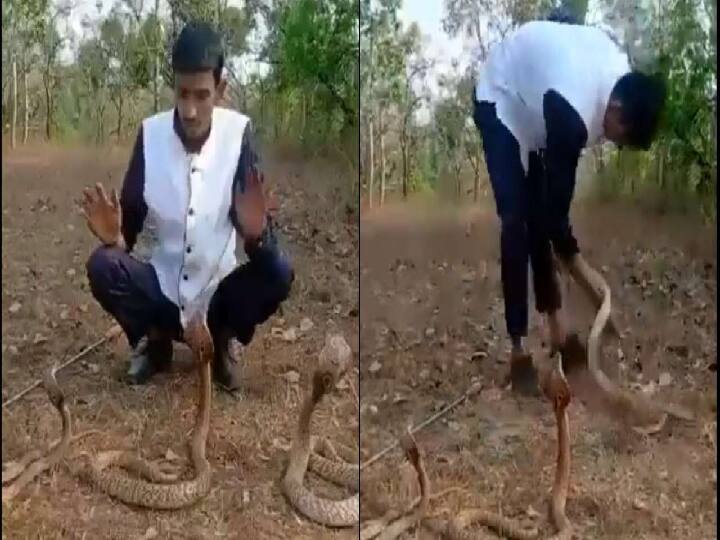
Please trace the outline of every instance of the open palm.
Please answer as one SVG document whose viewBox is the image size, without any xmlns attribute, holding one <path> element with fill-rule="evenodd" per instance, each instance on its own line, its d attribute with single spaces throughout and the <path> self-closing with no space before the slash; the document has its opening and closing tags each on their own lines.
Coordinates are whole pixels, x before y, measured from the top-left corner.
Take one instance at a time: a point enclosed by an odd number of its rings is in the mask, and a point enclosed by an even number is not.
<svg viewBox="0 0 720 540">
<path fill-rule="evenodd" d="M 255 168 L 250 168 L 247 175 L 244 190 L 236 192 L 234 206 L 238 224 L 242 235 L 245 240 L 253 241 L 258 239 L 262 234 L 267 223 L 267 218 L 268 212 L 273 210 L 275 205 L 271 197 L 269 202 L 263 188 L 263 176 L 259 174 Z"/>
<path fill-rule="evenodd" d="M 109 200 L 101 183 L 97 183 L 94 191 L 90 188 L 85 188 L 84 193 L 84 199 L 82 203 L 82 212 L 86 219 L 90 230 L 104 245 L 118 245 L 122 243 L 121 232 L 121 211 L 117 193 L 115 189 L 113 189 Z"/>
</svg>

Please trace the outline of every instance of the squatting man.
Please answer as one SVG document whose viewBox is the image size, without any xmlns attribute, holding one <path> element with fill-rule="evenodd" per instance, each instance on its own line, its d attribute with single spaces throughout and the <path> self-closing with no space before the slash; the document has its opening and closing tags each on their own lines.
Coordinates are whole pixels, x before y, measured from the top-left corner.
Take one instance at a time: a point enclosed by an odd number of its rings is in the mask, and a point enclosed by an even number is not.
<svg viewBox="0 0 720 540">
<path fill-rule="evenodd" d="M 219 106 L 227 85 L 222 76 L 224 57 L 220 36 L 206 23 L 189 23 L 181 31 L 172 50 L 175 107 L 145 119 L 140 126 L 119 197 L 114 188 L 108 197 L 101 183 L 84 192 L 83 211 L 90 229 L 101 243 L 86 263 L 91 292 L 104 310 L 115 318 L 123 330 L 132 349 L 127 379 L 130 384 L 144 384 L 155 374 L 170 367 L 174 341 L 182 341 L 184 327 L 199 313 L 204 314 L 216 348 L 212 374 L 216 383 L 233 391 L 239 387 L 236 347 L 229 346 L 233 337 L 245 346 L 251 341 L 256 326 L 269 318 L 289 295 L 295 275 L 287 257 L 279 250 L 255 150 L 249 117 Z M 138 238 L 148 239 L 149 262 L 141 262 L 134 252 Z M 236 255 L 236 239 L 244 249 L 248 261 L 241 265 Z"/>
</svg>

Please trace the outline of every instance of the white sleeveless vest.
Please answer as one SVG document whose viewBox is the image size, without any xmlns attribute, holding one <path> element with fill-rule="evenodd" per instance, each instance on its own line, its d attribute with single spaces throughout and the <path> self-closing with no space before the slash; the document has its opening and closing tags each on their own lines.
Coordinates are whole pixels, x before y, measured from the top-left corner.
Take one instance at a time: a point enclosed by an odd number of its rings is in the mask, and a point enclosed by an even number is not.
<svg viewBox="0 0 720 540">
<path fill-rule="evenodd" d="M 229 214 L 232 206 L 232 186 L 241 151 L 244 132 L 249 118 L 232 110 L 215 107 L 209 137 L 198 154 L 188 154 L 173 127 L 174 110 L 162 112 L 143 121 L 143 133 L 145 172 L 144 196 L 148 211 L 146 219 L 154 230 L 155 240 L 150 250 L 150 262 L 156 271 L 163 294 L 180 308 L 180 318 L 183 328 L 199 309 L 206 313 L 211 298 L 221 280 L 236 268 L 236 233 Z"/>
<path fill-rule="evenodd" d="M 519 142 L 523 165 L 527 173 L 530 152 L 545 147 L 546 135 L 543 111 L 543 96 L 549 90 L 555 90 L 569 102 L 582 118 L 588 133 L 587 147 L 599 143 L 603 137 L 603 118 L 610 94 L 616 82 L 631 70 L 627 57 L 605 32 L 598 28 L 545 21 L 534 21 L 523 25 L 493 48 L 487 60 L 480 70 L 476 87 L 476 100 L 495 103 L 498 119 L 506 126 Z"/>
</svg>

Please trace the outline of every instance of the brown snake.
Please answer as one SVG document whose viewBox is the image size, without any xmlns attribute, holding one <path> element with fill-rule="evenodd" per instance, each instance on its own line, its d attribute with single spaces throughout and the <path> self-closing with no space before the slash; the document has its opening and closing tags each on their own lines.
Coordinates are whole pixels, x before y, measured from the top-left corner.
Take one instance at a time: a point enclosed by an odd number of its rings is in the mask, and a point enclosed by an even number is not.
<svg viewBox="0 0 720 540">
<path fill-rule="evenodd" d="M 127 451 L 115 450 L 102 452 L 95 457 L 86 452 L 79 454 L 89 459 L 89 469 L 86 473 L 90 482 L 109 495 L 128 504 L 155 509 L 176 509 L 192 505 L 208 494 L 210 487 L 211 467 L 205 455 L 205 448 L 209 427 L 212 391 L 211 382 L 211 364 L 213 357 L 213 342 L 206 324 L 194 320 L 185 331 L 185 340 L 191 349 L 199 370 L 199 401 L 196 421 L 190 447 L 191 460 L 196 471 L 195 479 L 177 482 L 177 475 L 164 472 L 160 467 Z M 61 459 L 67 451 L 71 440 L 72 420 L 64 396 L 55 379 L 54 369 L 50 369 L 44 379 L 44 387 L 52 403 L 62 417 L 62 437 L 59 443 L 53 447 L 50 453 L 28 465 L 11 485 L 3 488 L 3 501 L 11 499 L 30 481 L 41 472 Z M 113 465 L 141 474 L 145 479 L 134 479 L 107 469 Z"/>
<path fill-rule="evenodd" d="M 72 418 L 63 393 L 57 383 L 55 375 L 55 367 L 48 370 L 43 378 L 43 385 L 52 404 L 60 414 L 62 423 L 62 437 L 45 452 L 37 450 L 29 452 L 13 467 L 13 471 L 3 471 L 2 486 L 2 503 L 8 502 L 20 493 L 23 488 L 37 476 L 61 460 L 69 448 L 72 438 Z"/>
<path fill-rule="evenodd" d="M 406 458 L 414 468 L 416 472 L 420 495 L 403 513 L 393 509 L 386 513 L 382 518 L 369 521 L 361 528 L 359 540 L 393 540 L 422 521 L 428 509 L 430 494 L 430 484 L 421 454 L 411 433 L 407 433 L 401 438 L 400 443 Z"/>
<path fill-rule="evenodd" d="M 311 388 L 301 407 L 295 436 L 290 449 L 288 466 L 282 481 L 282 490 L 292 506 L 305 516 L 315 522 L 330 527 L 352 527 L 359 522 L 359 497 L 357 493 L 347 498 L 340 500 L 325 499 L 314 494 L 302 484 L 310 463 L 326 463 L 313 456 L 313 440 L 310 434 L 310 421 L 315 408 L 326 394 L 332 389 L 349 368 L 351 356 L 350 348 L 341 335 L 327 336 L 325 346 L 320 354 L 319 365 L 313 374 Z M 349 469 L 350 473 L 345 476 L 355 480 L 354 488 L 359 491 L 359 469 L 348 464 L 331 462 L 329 469 Z M 358 471 L 355 477 L 352 471 Z"/>
<path fill-rule="evenodd" d="M 599 339 L 610 318 L 611 310 L 611 291 L 604 277 L 589 265 L 581 256 L 577 254 L 570 262 L 565 264 L 566 269 L 596 303 L 600 300 L 597 313 L 592 326 L 588 340 L 588 368 L 608 405 L 608 409 L 625 422 L 637 433 L 649 435 L 661 431 L 669 415 L 688 421 L 694 420 L 694 415 L 683 407 L 650 400 L 643 395 L 630 392 L 614 384 L 599 367 L 600 344 Z"/>
</svg>

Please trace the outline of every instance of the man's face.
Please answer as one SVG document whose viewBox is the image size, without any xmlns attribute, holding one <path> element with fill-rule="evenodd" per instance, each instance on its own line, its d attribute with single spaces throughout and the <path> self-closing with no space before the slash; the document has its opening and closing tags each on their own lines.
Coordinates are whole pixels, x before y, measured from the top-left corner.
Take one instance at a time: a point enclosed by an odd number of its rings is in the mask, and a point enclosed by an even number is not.
<svg viewBox="0 0 720 540">
<path fill-rule="evenodd" d="M 620 103 L 616 101 L 611 101 L 608 105 L 605 114 L 603 124 L 604 134 L 607 139 L 619 145 L 627 145 L 627 130 L 622 121 L 622 111 Z"/>
<path fill-rule="evenodd" d="M 213 72 L 209 70 L 192 73 L 175 73 L 175 101 L 182 127 L 187 137 L 191 139 L 196 139 L 205 135 L 210 128 L 213 108 L 221 100 L 224 87 L 224 80 L 216 86 Z"/>
</svg>

